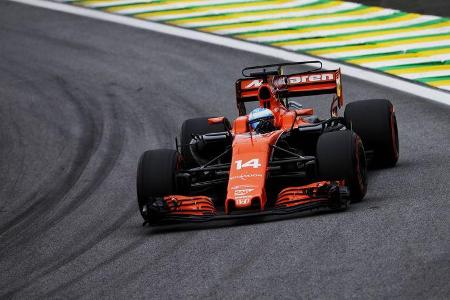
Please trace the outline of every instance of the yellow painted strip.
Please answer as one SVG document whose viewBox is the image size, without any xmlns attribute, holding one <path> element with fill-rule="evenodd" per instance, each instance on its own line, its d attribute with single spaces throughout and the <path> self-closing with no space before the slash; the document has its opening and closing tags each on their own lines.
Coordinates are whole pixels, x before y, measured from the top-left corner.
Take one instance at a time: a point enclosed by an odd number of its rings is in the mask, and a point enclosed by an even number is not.
<svg viewBox="0 0 450 300">
<path fill-rule="evenodd" d="M 383 30 L 381 31 L 353 34 L 336 37 L 331 37 L 316 39 L 307 39 L 273 43 L 274 46 L 279 46 L 281 47 L 295 45 L 302 45 L 322 43 L 330 42 L 343 41 L 350 41 L 356 39 L 371 37 L 382 37 L 387 34 L 394 34 L 409 33 L 422 30 L 437 29 L 443 27 L 450 26 L 450 21 L 446 21 L 441 23 L 423 26 L 418 27 L 414 28 L 394 29 Z"/>
<path fill-rule="evenodd" d="M 425 82 L 428 84 L 436 87 L 449 86 L 450 86 L 450 80 L 448 79 L 444 80 L 440 80 L 432 81 Z"/>
<path fill-rule="evenodd" d="M 359 16 L 371 13 L 378 12 L 383 10 L 382 8 L 374 7 L 369 7 L 364 9 L 359 10 L 345 13 L 341 13 L 321 15 L 308 17 L 289 18 L 288 21 L 291 22 L 303 21 L 318 20 L 325 18 L 336 17 L 334 16 L 346 17 Z M 251 29 L 252 28 L 256 28 L 260 26 L 269 25 L 273 25 L 281 22 L 278 20 L 271 20 L 269 21 L 265 21 L 248 23 L 232 24 L 228 25 L 214 26 L 202 28 L 203 31 L 211 32 L 218 31 L 226 29 L 245 28 Z"/>
<path fill-rule="evenodd" d="M 355 51 L 353 50 L 372 49 L 381 49 L 387 47 L 401 45 L 405 45 L 423 42 L 429 42 L 445 40 L 450 40 L 450 34 L 443 36 L 434 36 L 418 37 L 420 38 L 415 37 L 411 38 L 388 42 L 384 42 L 373 44 L 368 44 L 352 46 L 348 46 L 336 48 L 332 48 L 321 50 L 317 50 L 309 51 L 309 53 L 319 56 L 328 54 L 333 53 Z"/>
<path fill-rule="evenodd" d="M 255 11 L 243 13 L 236 13 L 224 15 L 203 17 L 192 19 L 186 19 L 169 22 L 177 25 L 182 26 L 186 26 L 190 23 L 195 22 L 222 21 L 220 20 L 226 21 L 235 19 L 239 21 L 239 18 L 255 16 L 259 16 L 264 17 L 269 15 L 286 13 L 302 12 L 306 10 L 311 11 L 328 8 L 339 7 L 342 3 L 338 1 L 331 1 L 333 2 L 323 3 L 311 6 L 294 8 L 278 9 L 272 9 L 264 11 Z M 220 8 L 215 7 L 214 11 L 220 14 Z M 280 1 L 270 1 L 274 4 Z M 259 6 L 253 5 L 256 9 Z M 266 5 L 266 3 L 263 4 Z"/>
<path fill-rule="evenodd" d="M 450 65 L 446 64 L 447 65 L 437 65 L 423 66 L 411 68 L 405 68 L 395 69 L 387 71 L 387 72 L 391 74 L 400 75 L 414 73 L 419 73 L 433 71 L 447 71 L 447 69 L 450 73 Z"/>
</svg>

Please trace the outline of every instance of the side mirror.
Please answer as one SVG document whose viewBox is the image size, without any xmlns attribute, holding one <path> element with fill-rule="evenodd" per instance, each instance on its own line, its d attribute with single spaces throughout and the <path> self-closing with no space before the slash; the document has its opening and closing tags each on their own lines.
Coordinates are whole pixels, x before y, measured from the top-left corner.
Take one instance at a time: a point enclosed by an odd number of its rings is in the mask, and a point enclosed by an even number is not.
<svg viewBox="0 0 450 300">
<path fill-rule="evenodd" d="M 208 123 L 209 125 L 218 124 L 223 124 L 225 119 L 225 117 L 215 117 L 211 118 L 208 118 Z"/>
<path fill-rule="evenodd" d="M 223 124 L 226 131 L 231 135 L 231 129 L 232 129 L 229 123 L 226 119 L 226 118 L 222 116 L 223 117 L 218 117 L 208 118 L 208 125 L 219 124 Z"/>
</svg>

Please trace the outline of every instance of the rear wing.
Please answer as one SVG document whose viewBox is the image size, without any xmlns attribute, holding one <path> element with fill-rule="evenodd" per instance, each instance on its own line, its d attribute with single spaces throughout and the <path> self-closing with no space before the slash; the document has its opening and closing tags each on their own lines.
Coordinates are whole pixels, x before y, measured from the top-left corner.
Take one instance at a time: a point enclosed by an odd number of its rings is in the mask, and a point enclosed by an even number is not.
<svg viewBox="0 0 450 300">
<path fill-rule="evenodd" d="M 238 104 L 245 102 L 258 101 L 258 91 L 263 82 L 267 80 L 267 83 L 273 87 L 276 94 L 279 98 L 286 98 L 325 94 L 336 94 L 339 108 L 343 106 L 343 99 L 340 68 L 336 70 L 324 71 L 315 71 L 286 75 L 270 75 L 264 78 L 253 77 L 240 79 L 236 81 L 236 96 Z"/>
</svg>

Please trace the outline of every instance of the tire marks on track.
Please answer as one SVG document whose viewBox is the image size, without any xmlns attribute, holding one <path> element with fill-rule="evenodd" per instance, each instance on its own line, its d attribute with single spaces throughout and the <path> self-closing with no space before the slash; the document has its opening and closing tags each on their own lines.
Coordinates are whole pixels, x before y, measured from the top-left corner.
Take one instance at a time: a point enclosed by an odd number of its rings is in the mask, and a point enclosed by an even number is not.
<svg viewBox="0 0 450 300">
<path fill-rule="evenodd" d="M 0 231 L 0 238 L 8 238 L 8 236 L 22 236 L 21 233 L 25 231 L 29 233 L 29 229 L 33 227 L 34 221 L 41 215 L 48 211 L 52 207 L 59 203 L 64 197 L 73 187 L 80 178 L 97 146 L 101 137 L 101 134 L 94 118 L 89 112 L 84 105 L 79 103 L 77 99 L 72 95 L 68 94 L 68 99 L 73 103 L 77 110 L 80 121 L 82 135 L 77 146 L 73 159 L 66 164 L 68 170 L 63 174 L 55 174 L 58 179 L 52 186 L 46 188 L 47 192 L 43 196 L 38 196 L 39 190 L 25 201 L 34 203 L 24 211 L 17 215 L 9 222 L 4 225 Z M 0 253 L 3 254 L 5 250 L 14 245 L 15 239 L 10 237 L 9 242 Z M 27 224 L 16 230 L 12 230 L 20 224 Z M 20 240 L 15 241 L 20 242 Z"/>
<path fill-rule="evenodd" d="M 35 239 L 53 227 L 58 225 L 62 219 L 66 217 L 82 205 L 103 182 L 107 178 L 114 167 L 122 152 L 124 141 L 124 132 L 120 125 L 124 121 L 114 101 L 110 101 L 111 105 L 111 127 L 109 136 L 105 137 L 104 128 L 104 121 L 98 118 L 97 112 L 106 109 L 96 104 L 93 100 L 76 94 L 63 78 L 54 78 L 68 99 L 76 106 L 81 117 L 82 131 L 86 138 L 79 145 L 72 163 L 70 172 L 63 184 L 66 188 L 58 193 L 50 193 L 40 198 L 28 209 L 9 224 L 9 229 L 30 219 L 50 211 L 50 207 L 58 206 L 58 202 L 67 197 L 67 195 L 79 181 L 91 160 L 93 155 L 98 151 L 99 145 L 103 143 L 102 159 L 91 175 L 87 184 L 78 192 L 70 198 L 70 202 L 58 211 L 57 215 L 48 219 L 45 224 L 37 227 L 31 224 L 21 227 L 19 231 L 13 231 L 17 238 L 9 238 L 9 242 L 1 252 L 3 254 L 17 245 L 23 245 L 29 242 L 30 238 Z M 108 228 L 97 236 L 81 242 L 81 247 L 74 252 L 71 245 L 63 252 L 71 254 L 56 261 L 51 257 L 33 267 L 33 273 L 38 272 L 30 281 L 6 294 L 6 296 L 10 296 L 31 282 L 37 277 L 47 275 L 73 260 L 83 253 L 90 249 L 97 243 L 114 231 L 129 218 L 135 209 L 130 207 L 127 211 Z M 26 234 L 21 233 L 26 230 Z"/>
</svg>

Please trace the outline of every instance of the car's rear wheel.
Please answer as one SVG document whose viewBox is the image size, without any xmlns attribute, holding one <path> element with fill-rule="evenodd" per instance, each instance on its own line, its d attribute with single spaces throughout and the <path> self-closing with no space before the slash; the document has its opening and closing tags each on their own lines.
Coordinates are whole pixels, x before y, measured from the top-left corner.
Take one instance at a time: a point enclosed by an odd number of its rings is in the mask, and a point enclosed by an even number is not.
<svg viewBox="0 0 450 300">
<path fill-rule="evenodd" d="M 367 189 L 367 176 L 366 159 L 363 145 L 360 138 L 354 132 L 348 131 L 337 131 L 322 134 L 319 138 L 317 144 L 317 153 L 316 153 L 319 178 L 322 180 L 339 181 L 343 180 L 349 189 L 351 201 L 356 202 L 362 200 L 366 193 Z"/>
<path fill-rule="evenodd" d="M 203 117 L 199 118 L 195 118 L 186 120 L 182 124 L 180 137 L 181 147 L 181 154 L 183 158 L 183 166 L 186 168 L 192 168 L 198 166 L 198 164 L 192 155 L 189 144 L 192 138 L 192 135 L 201 135 L 211 133 L 223 132 L 227 130 L 225 125 L 226 123 L 229 128 L 230 126 L 229 122 L 225 117 L 225 124 L 213 124 L 208 124 L 208 117 Z"/>
<path fill-rule="evenodd" d="M 148 215 L 148 208 L 144 205 L 150 205 L 152 200 L 153 200 L 157 197 L 162 197 L 173 194 L 176 194 L 177 190 L 175 175 L 180 163 L 180 156 L 177 151 L 169 149 L 159 149 L 157 150 L 149 150 L 143 153 L 139 160 L 137 172 L 137 193 L 139 208 L 144 219 L 147 219 Z"/>
<path fill-rule="evenodd" d="M 373 160 L 373 165 L 377 167 L 392 167 L 397 163 L 399 156 L 399 144 L 397 124 L 396 118 L 393 105 L 389 100 L 381 99 L 374 99 L 372 100 L 366 100 L 350 103 L 346 105 L 344 116 L 348 128 L 350 128 L 360 136 L 366 150 L 372 150 L 374 155 Z"/>
</svg>

